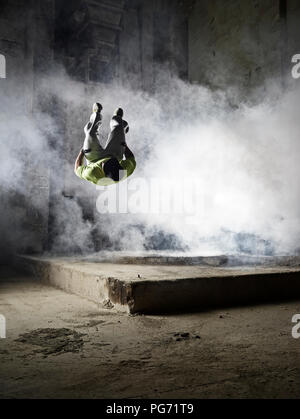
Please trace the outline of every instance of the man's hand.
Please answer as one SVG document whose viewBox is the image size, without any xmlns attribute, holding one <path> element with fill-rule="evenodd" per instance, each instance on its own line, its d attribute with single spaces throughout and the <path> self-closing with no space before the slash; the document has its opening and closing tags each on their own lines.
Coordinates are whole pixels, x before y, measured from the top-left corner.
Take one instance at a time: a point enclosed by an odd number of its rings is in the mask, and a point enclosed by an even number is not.
<svg viewBox="0 0 300 419">
<path fill-rule="evenodd" d="M 82 165 L 82 162 L 84 157 L 84 153 L 82 149 L 81 150 L 76 160 L 74 170 L 76 172 L 78 168 Z"/>
</svg>

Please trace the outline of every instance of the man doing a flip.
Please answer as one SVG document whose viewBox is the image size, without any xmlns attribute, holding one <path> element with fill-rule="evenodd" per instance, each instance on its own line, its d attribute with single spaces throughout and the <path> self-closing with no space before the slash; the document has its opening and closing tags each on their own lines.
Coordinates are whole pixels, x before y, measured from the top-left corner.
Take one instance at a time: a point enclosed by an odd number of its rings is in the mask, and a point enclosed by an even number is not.
<svg viewBox="0 0 300 419">
<path fill-rule="evenodd" d="M 130 130 L 127 122 L 123 120 L 123 110 L 119 107 L 115 112 L 110 123 L 111 131 L 105 148 L 103 149 L 99 141 L 99 130 L 102 123 L 102 108 L 101 104 L 97 103 L 93 105 L 93 113 L 88 124 L 84 127 L 85 139 L 83 147 L 78 156 L 75 163 L 75 174 L 82 179 L 101 186 L 108 186 L 119 182 L 130 176 L 134 171 L 136 167 L 136 163 L 134 155 L 128 147 L 126 143 L 125 134 Z M 83 166 L 84 156 L 88 164 Z"/>
</svg>

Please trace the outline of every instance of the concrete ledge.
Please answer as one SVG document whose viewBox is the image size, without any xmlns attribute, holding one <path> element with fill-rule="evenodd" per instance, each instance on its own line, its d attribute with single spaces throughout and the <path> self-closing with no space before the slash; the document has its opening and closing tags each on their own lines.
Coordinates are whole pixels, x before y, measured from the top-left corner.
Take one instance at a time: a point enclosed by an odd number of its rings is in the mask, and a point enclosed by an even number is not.
<svg viewBox="0 0 300 419">
<path fill-rule="evenodd" d="M 17 256 L 15 260 L 15 265 L 18 269 L 31 274 L 37 279 L 47 284 L 88 299 L 96 303 L 103 304 L 109 303 L 109 283 L 110 277 L 101 274 L 101 271 L 92 269 L 88 266 L 83 266 L 77 262 L 69 261 L 65 259 L 55 258 L 52 259 L 26 256 Z M 128 307 L 124 304 L 120 304 L 119 310 L 128 312 Z"/>
<path fill-rule="evenodd" d="M 106 304 L 109 308 L 112 303 L 117 310 L 132 313 L 163 313 L 167 312 L 201 310 L 211 307 L 248 304 L 278 300 L 300 298 L 300 266 L 245 267 L 233 268 L 180 265 L 145 265 L 96 262 L 88 261 L 84 258 L 51 258 L 20 256 L 16 260 L 16 265 L 23 270 L 32 273 L 40 280 L 71 293 L 78 295 L 100 304 Z"/>
</svg>

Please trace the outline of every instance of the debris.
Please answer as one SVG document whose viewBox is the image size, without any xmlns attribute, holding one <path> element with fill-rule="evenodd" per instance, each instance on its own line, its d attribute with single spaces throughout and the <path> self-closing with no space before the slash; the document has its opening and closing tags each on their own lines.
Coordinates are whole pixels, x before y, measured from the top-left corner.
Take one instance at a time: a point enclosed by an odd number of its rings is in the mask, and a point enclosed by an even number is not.
<svg viewBox="0 0 300 419">
<path fill-rule="evenodd" d="M 92 346 L 100 348 L 112 345 L 108 343 L 92 343 Z"/>
<path fill-rule="evenodd" d="M 106 321 L 102 320 L 98 320 L 94 319 L 96 320 L 91 320 L 86 323 L 82 324 L 79 324 L 75 326 L 78 328 L 82 328 L 95 327 L 106 323 Z"/>
<path fill-rule="evenodd" d="M 65 353 L 71 353 L 78 352 L 82 349 L 84 342 L 82 338 L 85 334 L 80 334 L 73 330 L 65 328 L 53 329 L 36 329 L 31 332 L 20 335 L 16 342 L 20 342 L 22 343 L 40 347 L 41 348 L 35 351 L 35 352 L 44 354 L 45 356 L 52 355 L 59 355 Z"/>
<path fill-rule="evenodd" d="M 200 339 L 202 338 L 198 335 L 192 335 L 188 332 L 178 332 L 173 334 L 173 337 L 177 339 L 175 340 L 178 342 L 185 340 L 192 339 Z"/>
<path fill-rule="evenodd" d="M 103 307 L 107 309 L 111 309 L 115 307 L 114 306 L 110 300 L 107 300 L 103 301 Z"/>
</svg>

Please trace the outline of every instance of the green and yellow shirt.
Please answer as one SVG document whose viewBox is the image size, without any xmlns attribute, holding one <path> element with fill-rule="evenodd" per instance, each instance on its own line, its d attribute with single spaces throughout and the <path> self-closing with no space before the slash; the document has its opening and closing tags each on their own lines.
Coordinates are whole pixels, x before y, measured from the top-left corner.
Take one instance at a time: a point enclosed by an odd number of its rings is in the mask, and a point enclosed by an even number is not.
<svg viewBox="0 0 300 419">
<path fill-rule="evenodd" d="M 78 177 L 99 186 L 109 186 L 118 183 L 109 178 L 106 178 L 103 168 L 104 163 L 105 163 L 112 158 L 110 157 L 99 160 L 95 163 L 90 163 L 86 166 L 80 166 L 75 172 Z M 121 165 L 125 172 L 123 177 L 120 182 L 124 180 L 128 177 L 132 175 L 136 167 L 136 162 L 134 157 L 127 158 L 129 159 L 119 161 L 120 165 Z"/>
</svg>

